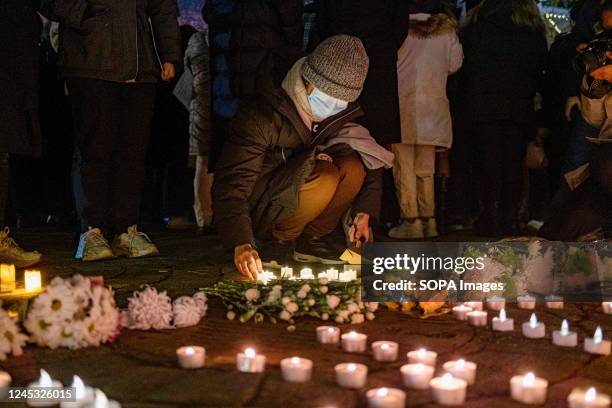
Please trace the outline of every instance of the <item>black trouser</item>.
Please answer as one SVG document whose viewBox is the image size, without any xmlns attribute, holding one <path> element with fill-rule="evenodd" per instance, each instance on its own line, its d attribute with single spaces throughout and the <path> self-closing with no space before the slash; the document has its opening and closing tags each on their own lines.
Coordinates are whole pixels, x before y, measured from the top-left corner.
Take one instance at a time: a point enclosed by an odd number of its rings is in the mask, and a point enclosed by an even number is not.
<svg viewBox="0 0 612 408">
<path fill-rule="evenodd" d="M 69 79 L 68 84 L 74 111 L 76 147 L 80 160 L 78 167 L 85 201 L 83 207 L 81 224 L 84 230 L 88 226 L 101 228 L 108 233 L 117 233 L 138 222 L 138 215 L 145 175 L 145 156 L 147 144 L 150 136 L 155 94 L 155 85 L 139 83 L 119 83 L 89 79 Z"/>
<path fill-rule="evenodd" d="M 506 121 L 487 122 L 475 123 L 473 128 L 477 141 L 479 180 L 479 200 L 481 208 L 479 219 L 480 233 L 486 236 L 511 235 L 515 234 L 515 224 L 519 207 L 524 178 L 524 163 L 526 150 L 527 132 L 525 126 L 514 122 Z"/>
</svg>

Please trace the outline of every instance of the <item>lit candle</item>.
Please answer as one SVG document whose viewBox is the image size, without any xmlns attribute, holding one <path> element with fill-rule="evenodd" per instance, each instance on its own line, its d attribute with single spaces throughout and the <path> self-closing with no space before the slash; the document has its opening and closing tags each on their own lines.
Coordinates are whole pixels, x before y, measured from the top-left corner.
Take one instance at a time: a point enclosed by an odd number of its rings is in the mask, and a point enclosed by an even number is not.
<svg viewBox="0 0 612 408">
<path fill-rule="evenodd" d="M 464 403 L 466 395 L 467 383 L 465 380 L 453 377 L 451 374 L 446 373 L 443 376 L 434 378 L 429 382 L 432 389 L 433 397 L 434 401 L 440 405 L 449 406 L 461 405 Z"/>
<path fill-rule="evenodd" d="M 349 282 L 353 281 L 357 279 L 357 273 L 355 270 L 349 269 L 339 273 L 339 275 L 338 280 L 342 282 Z"/>
<path fill-rule="evenodd" d="M 8 390 L 12 382 L 12 378 L 9 373 L 4 371 L 0 371 L 0 399 L 5 398 L 8 396 Z"/>
<path fill-rule="evenodd" d="M 416 364 L 420 363 L 426 365 L 435 366 L 437 357 L 437 352 L 429 351 L 423 348 L 408 352 L 407 354 L 408 362 L 412 364 Z"/>
<path fill-rule="evenodd" d="M 483 302 L 479 301 L 471 301 L 467 302 L 464 302 L 465 306 L 472 308 L 472 310 L 478 311 L 482 311 L 483 309 Z"/>
<path fill-rule="evenodd" d="M 398 351 L 399 347 L 398 343 L 390 341 L 377 341 L 372 344 L 373 355 L 375 360 L 381 362 L 392 362 L 397 360 L 398 356 Z"/>
<path fill-rule="evenodd" d="M 545 403 L 547 394 L 548 381 L 542 378 L 537 377 L 531 372 L 523 376 L 519 375 L 512 377 L 510 382 L 511 390 L 511 397 L 515 400 L 524 404 L 533 405 L 541 405 Z"/>
<path fill-rule="evenodd" d="M 312 269 L 308 268 L 303 268 L 300 272 L 300 279 L 315 279 Z"/>
<path fill-rule="evenodd" d="M 15 285 L 16 277 L 15 266 L 6 264 L 0 264 L 0 292 L 13 292 L 15 289 L 16 283 Z"/>
<path fill-rule="evenodd" d="M 184 346 L 186 347 L 181 347 L 176 350 L 177 357 L 180 368 L 191 369 L 195 369 L 203 367 L 205 362 L 206 352 L 205 347 L 195 346 Z"/>
<path fill-rule="evenodd" d="M 568 396 L 567 400 L 569 408 L 609 408 L 611 401 L 610 396 L 597 392 L 595 388 L 593 386 L 587 390 L 576 388 Z"/>
<path fill-rule="evenodd" d="M 258 273 L 257 276 L 257 281 L 263 284 L 263 285 L 267 285 L 270 281 L 276 280 L 276 276 L 273 272 L 267 271 L 263 271 L 262 273 Z"/>
<path fill-rule="evenodd" d="M 109 400 L 104 392 L 96 388 L 95 393 L 95 401 L 93 407 L 94 408 L 121 408 L 121 406 L 118 402 L 113 400 Z"/>
<path fill-rule="evenodd" d="M 341 335 L 342 349 L 346 352 L 365 352 L 367 347 L 367 335 L 359 333 L 353 331 L 346 334 Z"/>
<path fill-rule="evenodd" d="M 40 271 L 30 271 L 26 270 L 24 276 L 25 284 L 25 288 L 26 292 L 34 292 L 42 290 L 42 282 L 41 275 Z"/>
<path fill-rule="evenodd" d="M 336 327 L 332 326 L 319 326 L 316 330 L 318 342 L 324 344 L 337 344 L 340 339 L 340 329 Z"/>
<path fill-rule="evenodd" d="M 284 266 L 286 267 L 281 267 L 281 279 L 288 279 L 292 277 L 293 277 L 293 268 Z"/>
<path fill-rule="evenodd" d="M 472 308 L 463 304 L 453 307 L 452 312 L 454 317 L 458 320 L 464 321 L 467 320 L 467 313 L 471 312 L 474 310 Z"/>
<path fill-rule="evenodd" d="M 453 377 L 462 379 L 466 381 L 469 385 L 474 384 L 475 380 L 477 367 L 476 363 L 459 359 L 460 360 L 450 361 L 444 363 L 443 368 L 444 371 L 452 375 Z"/>
<path fill-rule="evenodd" d="M 429 388 L 429 384 L 434 374 L 434 367 L 432 366 L 419 363 L 415 364 L 407 364 L 402 366 L 400 370 L 404 386 L 415 389 L 425 389 Z"/>
<path fill-rule="evenodd" d="M 611 351 L 611 341 L 603 339 L 603 332 L 600 326 L 598 326 L 592 338 L 586 338 L 584 342 L 584 350 L 589 353 L 593 354 L 602 355 L 609 355 Z"/>
<path fill-rule="evenodd" d="M 354 363 L 343 363 L 335 366 L 334 368 L 336 376 L 336 380 L 339 386 L 346 388 L 356 389 L 364 387 L 366 383 L 368 370 L 366 365 Z"/>
<path fill-rule="evenodd" d="M 259 373 L 263 372 L 265 368 L 266 359 L 265 355 L 257 354 L 253 348 L 246 348 L 243 353 L 238 353 L 237 356 L 236 363 L 238 371 L 248 373 Z"/>
<path fill-rule="evenodd" d="M 563 309 L 564 305 L 564 301 L 563 297 L 554 295 L 550 295 L 545 297 L 545 303 L 547 308 L 552 309 Z"/>
<path fill-rule="evenodd" d="M 536 304 L 536 298 L 530 295 L 525 295 L 523 296 L 519 296 L 517 299 L 518 307 L 521 309 L 532 310 L 534 309 Z"/>
<path fill-rule="evenodd" d="M 40 369 L 40 376 L 38 380 L 29 384 L 27 389 L 46 388 L 62 388 L 63 386 L 61 382 L 52 379 L 48 373 L 44 369 Z M 56 406 L 59 402 L 58 400 L 48 399 L 42 401 L 38 400 L 28 399 L 27 402 L 28 405 L 34 407 L 45 407 Z"/>
<path fill-rule="evenodd" d="M 510 318 L 507 318 L 506 312 L 504 308 L 502 308 L 499 313 L 499 316 L 492 319 L 492 329 L 495 331 L 505 332 L 514 330 L 514 320 Z"/>
<path fill-rule="evenodd" d="M 367 391 L 366 396 L 368 403 L 368 408 L 404 408 L 405 406 L 406 395 L 404 391 L 396 388 L 386 388 L 376 388 Z"/>
<path fill-rule="evenodd" d="M 612 301 L 605 301 L 603 302 L 602 303 L 602 308 L 604 313 L 607 314 L 612 314 Z"/>
<path fill-rule="evenodd" d="M 60 404 L 60 408 L 83 408 L 90 407 L 94 403 L 95 397 L 95 391 L 93 388 L 86 386 L 81 379 L 81 378 L 75 375 L 72 382 L 71 387 L 75 389 L 75 401 L 70 402 L 66 401 L 62 401 Z"/>
<path fill-rule="evenodd" d="M 578 340 L 577 333 L 569 330 L 569 326 L 567 320 L 563 320 L 560 330 L 553 331 L 553 335 L 552 337 L 554 345 L 565 347 L 574 347 L 578 345 Z"/>
<path fill-rule="evenodd" d="M 545 324 L 537 320 L 535 313 L 533 313 L 530 318 L 528 322 L 523 323 L 522 328 L 523 335 L 528 338 L 541 338 L 545 337 Z"/>
<path fill-rule="evenodd" d="M 312 360 L 296 357 L 282 359 L 280 363 L 283 379 L 288 382 L 294 382 L 298 383 L 310 381 L 312 374 L 312 370 L 313 364 Z"/>
<path fill-rule="evenodd" d="M 336 281 L 339 279 L 339 272 L 337 269 L 331 268 L 326 271 L 327 277 L 329 280 Z"/>
<path fill-rule="evenodd" d="M 493 297 L 487 299 L 487 305 L 488 309 L 496 311 L 500 311 L 501 309 L 505 308 L 505 299 L 502 297 L 497 296 L 493 296 Z"/>
<path fill-rule="evenodd" d="M 478 327 L 486 326 L 487 324 L 487 317 L 488 313 L 483 311 L 475 310 L 467 313 L 468 322 L 471 326 Z"/>
</svg>

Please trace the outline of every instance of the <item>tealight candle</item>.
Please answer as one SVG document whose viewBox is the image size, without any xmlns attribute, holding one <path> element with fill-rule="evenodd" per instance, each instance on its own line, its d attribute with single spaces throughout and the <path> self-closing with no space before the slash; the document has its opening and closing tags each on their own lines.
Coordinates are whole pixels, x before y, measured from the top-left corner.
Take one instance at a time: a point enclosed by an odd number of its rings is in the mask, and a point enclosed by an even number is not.
<svg viewBox="0 0 612 408">
<path fill-rule="evenodd" d="M 437 352 L 429 351 L 423 348 L 420 349 L 408 352 L 407 357 L 410 364 L 416 364 L 420 363 L 426 365 L 435 366 L 437 357 Z"/>
<path fill-rule="evenodd" d="M 313 364 L 312 360 L 296 357 L 282 359 L 280 363 L 283 379 L 288 382 L 294 382 L 298 383 L 310 381 L 312 374 L 312 370 Z"/>
<path fill-rule="evenodd" d="M 603 339 L 603 332 L 600 326 L 598 326 L 592 338 L 586 338 L 584 342 L 584 350 L 589 353 L 593 354 L 602 355 L 609 355 L 611 351 L 611 341 Z"/>
<path fill-rule="evenodd" d="M 62 401 L 59 406 L 62 408 L 84 408 L 92 406 L 94 402 L 95 398 L 95 390 L 91 387 L 85 386 L 81 378 L 75 375 L 72 382 L 71 387 L 75 389 L 75 401 L 70 402 L 66 401 Z"/>
<path fill-rule="evenodd" d="M 257 281 L 261 282 L 264 285 L 266 285 L 271 281 L 276 279 L 276 275 L 272 272 L 268 271 L 263 271 L 262 273 L 258 273 L 257 276 Z"/>
<path fill-rule="evenodd" d="M 331 268 L 325 271 L 328 279 L 331 281 L 337 281 L 339 278 L 339 272 L 337 269 Z"/>
<path fill-rule="evenodd" d="M 372 344 L 373 355 L 375 360 L 381 362 L 392 362 L 397 360 L 398 356 L 398 351 L 399 347 L 398 343 L 390 341 L 377 341 Z"/>
<path fill-rule="evenodd" d="M 182 368 L 191 369 L 195 369 L 203 367 L 205 362 L 206 352 L 205 347 L 193 346 L 188 346 L 184 347 L 181 347 L 176 350 L 179 366 Z"/>
<path fill-rule="evenodd" d="M 4 371 L 0 371 L 0 398 L 6 398 L 8 395 L 8 390 L 12 382 L 12 378 L 9 373 Z"/>
<path fill-rule="evenodd" d="M 517 297 L 517 302 L 520 309 L 532 310 L 534 309 L 536 304 L 536 298 L 530 295 L 523 295 L 525 296 L 521 296 Z"/>
<path fill-rule="evenodd" d="M 95 401 L 93 405 L 93 408 L 121 408 L 121 404 L 120 404 L 116 401 L 108 399 L 104 392 L 96 388 L 95 393 Z"/>
<path fill-rule="evenodd" d="M 238 353 L 237 356 L 236 363 L 238 371 L 248 373 L 259 373 L 263 372 L 265 368 L 266 358 L 265 356 L 260 354 L 256 354 L 255 350 L 251 348 L 247 348 L 243 353 Z"/>
<path fill-rule="evenodd" d="M 569 408 L 609 408 L 611 401 L 610 396 L 597 392 L 595 388 L 593 386 L 587 390 L 576 388 L 568 396 L 567 400 Z"/>
<path fill-rule="evenodd" d="M 545 297 L 545 303 L 547 308 L 552 309 L 563 309 L 564 305 L 564 301 L 563 297 L 554 295 L 550 295 Z"/>
<path fill-rule="evenodd" d="M 605 301 L 603 302 L 602 303 L 602 308 L 604 313 L 607 314 L 612 314 L 612 301 Z"/>
<path fill-rule="evenodd" d="M 443 368 L 444 371 L 452 375 L 453 377 L 462 379 L 466 381 L 469 385 L 474 384 L 475 380 L 477 367 L 476 363 L 459 359 L 460 360 L 451 361 L 444 363 Z"/>
<path fill-rule="evenodd" d="M 30 271 L 26 270 L 24 274 L 25 288 L 26 292 L 34 292 L 42 290 L 42 282 L 41 275 L 40 271 Z"/>
<path fill-rule="evenodd" d="M 367 391 L 366 396 L 369 408 L 404 408 L 405 406 L 406 395 L 404 391 L 396 388 L 384 388 L 376 388 Z"/>
<path fill-rule="evenodd" d="M 365 386 L 367 378 L 368 370 L 366 365 L 354 363 L 343 363 L 335 366 L 334 368 L 338 385 L 345 388 L 357 389 Z"/>
<path fill-rule="evenodd" d="M 528 322 L 523 323 L 522 328 L 523 335 L 528 338 L 541 338 L 545 337 L 545 324 L 537 320 L 535 313 L 533 313 L 530 318 Z"/>
<path fill-rule="evenodd" d="M 563 320 L 560 330 L 553 331 L 553 337 L 552 335 L 553 344 L 558 346 L 567 347 L 574 347 L 578 345 L 578 340 L 577 333 L 569 330 L 569 326 L 567 320 Z"/>
<path fill-rule="evenodd" d="M 340 339 L 340 329 L 336 327 L 332 326 L 319 326 L 316 330 L 318 342 L 324 344 L 337 344 Z"/>
<path fill-rule="evenodd" d="M 314 279 L 315 277 L 313 273 L 312 269 L 308 268 L 303 268 L 300 272 L 300 279 Z"/>
<path fill-rule="evenodd" d="M 467 385 L 466 381 L 462 379 L 453 377 L 451 374 L 446 373 L 443 376 L 434 378 L 429 382 L 432 389 L 433 397 L 434 401 L 440 405 L 449 406 L 462 405 L 465 401 Z"/>
<path fill-rule="evenodd" d="M 497 296 L 493 296 L 493 297 L 487 299 L 487 305 L 488 309 L 496 311 L 499 311 L 505 308 L 505 299 L 502 297 Z"/>
<path fill-rule="evenodd" d="M 467 313 L 468 322 L 471 326 L 478 327 L 486 326 L 487 324 L 487 312 L 476 310 Z"/>
<path fill-rule="evenodd" d="M 492 329 L 495 331 L 505 332 L 514 330 L 514 320 L 510 318 L 507 318 L 506 312 L 504 308 L 502 308 L 499 313 L 499 316 L 492 319 Z"/>
<path fill-rule="evenodd" d="M 524 404 L 533 405 L 541 405 L 545 403 L 547 394 L 548 381 L 542 378 L 537 377 L 531 372 L 523 376 L 519 375 L 512 377 L 510 382 L 511 390 L 511 397 L 515 400 Z"/>
<path fill-rule="evenodd" d="M 464 321 L 467 320 L 467 313 L 471 312 L 474 310 L 472 308 L 462 304 L 457 306 L 453 307 L 452 312 L 454 317 L 458 320 Z"/>
<path fill-rule="evenodd" d="M 366 351 L 367 345 L 367 335 L 359 333 L 352 331 L 352 332 L 341 335 L 342 349 L 346 352 L 362 352 Z"/>
<path fill-rule="evenodd" d="M 29 384 L 27 389 L 46 388 L 62 388 L 63 386 L 61 382 L 52 379 L 48 373 L 44 369 L 40 369 L 40 376 L 38 380 Z M 44 401 L 28 399 L 27 402 L 28 405 L 34 407 L 45 407 L 56 406 L 59 402 L 58 400 L 48 399 Z"/>
<path fill-rule="evenodd" d="M 15 266 L 6 264 L 0 264 L 0 292 L 14 292 L 16 285 L 16 277 Z"/>
<path fill-rule="evenodd" d="M 477 311 L 482 311 L 483 309 L 483 302 L 479 301 L 471 301 L 467 302 L 464 302 L 465 306 L 472 308 L 472 310 Z"/>
<path fill-rule="evenodd" d="M 284 266 L 286 267 L 281 267 L 281 279 L 288 279 L 292 277 L 293 277 L 293 268 Z"/>
<path fill-rule="evenodd" d="M 353 281 L 357 279 L 357 272 L 354 270 L 350 269 L 339 273 L 339 277 L 338 280 L 342 282 L 349 282 Z"/>
<path fill-rule="evenodd" d="M 420 363 L 415 364 L 407 364 L 402 366 L 400 370 L 404 386 L 415 389 L 425 389 L 429 388 L 429 384 L 434 374 L 434 367 Z"/>
</svg>

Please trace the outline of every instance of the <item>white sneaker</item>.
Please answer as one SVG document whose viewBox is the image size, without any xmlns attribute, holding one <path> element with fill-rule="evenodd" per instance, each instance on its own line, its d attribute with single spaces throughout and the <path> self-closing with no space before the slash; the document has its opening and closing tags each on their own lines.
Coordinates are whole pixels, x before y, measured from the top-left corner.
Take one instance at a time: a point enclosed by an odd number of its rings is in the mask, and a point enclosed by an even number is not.
<svg viewBox="0 0 612 408">
<path fill-rule="evenodd" d="M 118 256 L 124 256 L 130 258 L 140 258 L 144 257 L 155 256 L 159 254 L 158 248 L 154 245 L 146 234 L 137 230 L 137 226 L 135 225 L 128 227 L 127 233 L 124 233 L 118 236 L 113 240 L 112 247 L 114 253 Z"/>
<path fill-rule="evenodd" d="M 114 254 L 107 241 L 100 229 L 90 227 L 89 230 L 81 234 L 75 258 L 87 262 L 105 260 L 114 258 Z"/>
<path fill-rule="evenodd" d="M 434 238 L 439 236 L 437 229 L 437 224 L 435 218 L 431 218 L 424 222 L 424 234 L 426 238 Z"/>
<path fill-rule="evenodd" d="M 426 237 L 424 236 L 422 220 L 418 219 L 411 223 L 405 220 L 400 224 L 389 231 L 388 236 L 395 239 L 417 239 Z"/>
<path fill-rule="evenodd" d="M 0 230 L 0 260 L 4 263 L 12 264 L 21 268 L 25 268 L 36 264 L 41 261 L 42 254 L 36 251 L 26 251 L 21 248 L 10 235 L 10 229 L 6 226 L 4 230 Z"/>
</svg>

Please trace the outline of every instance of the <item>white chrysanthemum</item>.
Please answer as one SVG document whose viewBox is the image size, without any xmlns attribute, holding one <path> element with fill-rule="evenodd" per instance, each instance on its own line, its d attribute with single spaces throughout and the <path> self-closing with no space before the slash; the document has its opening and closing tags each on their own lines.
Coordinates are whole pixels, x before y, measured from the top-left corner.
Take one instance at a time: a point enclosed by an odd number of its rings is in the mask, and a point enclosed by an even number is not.
<svg viewBox="0 0 612 408">
<path fill-rule="evenodd" d="M 230 310 L 230 311 L 227 312 L 226 317 L 230 321 L 235 319 L 236 315 L 236 313 L 235 312 Z"/>
<path fill-rule="evenodd" d="M 375 312 L 378 310 L 379 304 L 378 302 L 368 302 L 365 304 L 368 311 L 371 312 Z"/>
<path fill-rule="evenodd" d="M 364 323 L 365 319 L 364 315 L 361 313 L 355 313 L 351 315 L 351 324 L 360 324 Z"/>
<path fill-rule="evenodd" d="M 297 293 L 297 298 L 302 299 L 303 299 L 307 296 L 307 292 L 303 291 L 304 290 L 299 290 Z"/>
<path fill-rule="evenodd" d="M 13 319 L 9 317 L 6 311 L 0 309 L 0 360 L 5 360 L 8 355 L 20 356 L 27 340 L 27 336 L 21 333 L 17 324 Z"/>
<path fill-rule="evenodd" d="M 245 297 L 248 302 L 250 302 L 258 300 L 260 296 L 260 291 L 254 288 L 250 288 L 245 291 Z"/>
<path fill-rule="evenodd" d="M 312 306 L 311 307 L 315 305 L 316 302 L 315 299 L 311 298 L 307 301 L 308 306 Z"/>
<path fill-rule="evenodd" d="M 308 284 L 304 284 L 301 288 L 300 291 L 302 291 L 306 293 L 309 293 L 311 289 L 311 288 Z"/>
<path fill-rule="evenodd" d="M 327 295 L 326 298 L 327 304 L 330 309 L 334 309 L 339 305 L 341 300 L 338 296 L 334 295 Z"/>
<path fill-rule="evenodd" d="M 360 310 L 358 305 L 356 303 L 352 302 L 348 304 L 348 312 L 351 313 L 355 313 L 359 311 Z"/>
<path fill-rule="evenodd" d="M 284 297 L 281 299 L 281 303 L 285 306 L 291 302 L 293 300 L 289 297 Z"/>
<path fill-rule="evenodd" d="M 174 326 L 180 328 L 193 326 L 198 324 L 201 318 L 201 312 L 195 300 L 191 297 L 183 296 L 175 299 L 172 306 L 174 318 Z"/>
<path fill-rule="evenodd" d="M 299 310 L 299 306 L 294 302 L 291 302 L 286 305 L 286 307 L 287 311 L 291 313 L 295 313 Z"/>
<path fill-rule="evenodd" d="M 291 313 L 286 310 L 284 310 L 280 312 L 279 317 L 282 320 L 287 321 L 291 319 Z"/>
<path fill-rule="evenodd" d="M 139 292 L 135 292 L 132 297 L 128 300 L 128 307 L 129 319 L 132 323 L 129 329 L 144 330 L 154 329 L 157 330 L 172 328 L 171 322 L 173 317 L 171 300 L 165 291 L 160 293 L 154 288 L 149 287 Z"/>
<path fill-rule="evenodd" d="M 328 287 L 326 286 L 321 286 L 319 289 L 322 294 L 326 294 L 328 291 Z"/>
<path fill-rule="evenodd" d="M 335 322 L 341 324 L 342 324 L 346 321 L 345 320 L 342 316 L 338 315 L 335 318 Z"/>
<path fill-rule="evenodd" d="M 373 312 L 367 312 L 366 315 L 365 314 L 367 320 L 370 321 L 375 319 L 375 316 Z"/>
<path fill-rule="evenodd" d="M 326 277 L 323 277 L 319 278 L 319 284 L 323 285 L 327 285 L 329 281 L 330 280 Z"/>
<path fill-rule="evenodd" d="M 207 300 L 208 300 L 206 295 L 205 292 L 201 291 L 194 294 L 193 297 L 200 311 L 200 317 L 202 317 L 206 316 L 207 311 L 208 307 Z"/>
<path fill-rule="evenodd" d="M 325 321 L 329 320 L 329 314 L 327 313 L 323 313 L 321 316 L 321 320 Z"/>
<path fill-rule="evenodd" d="M 56 282 L 57 278 L 52 281 L 57 283 L 54 285 L 50 285 L 45 292 L 36 297 L 32 303 L 31 308 L 45 314 L 47 322 L 64 322 L 72 319 L 79 309 L 74 297 L 73 291 L 71 286 L 64 284 L 60 284 Z"/>
</svg>

